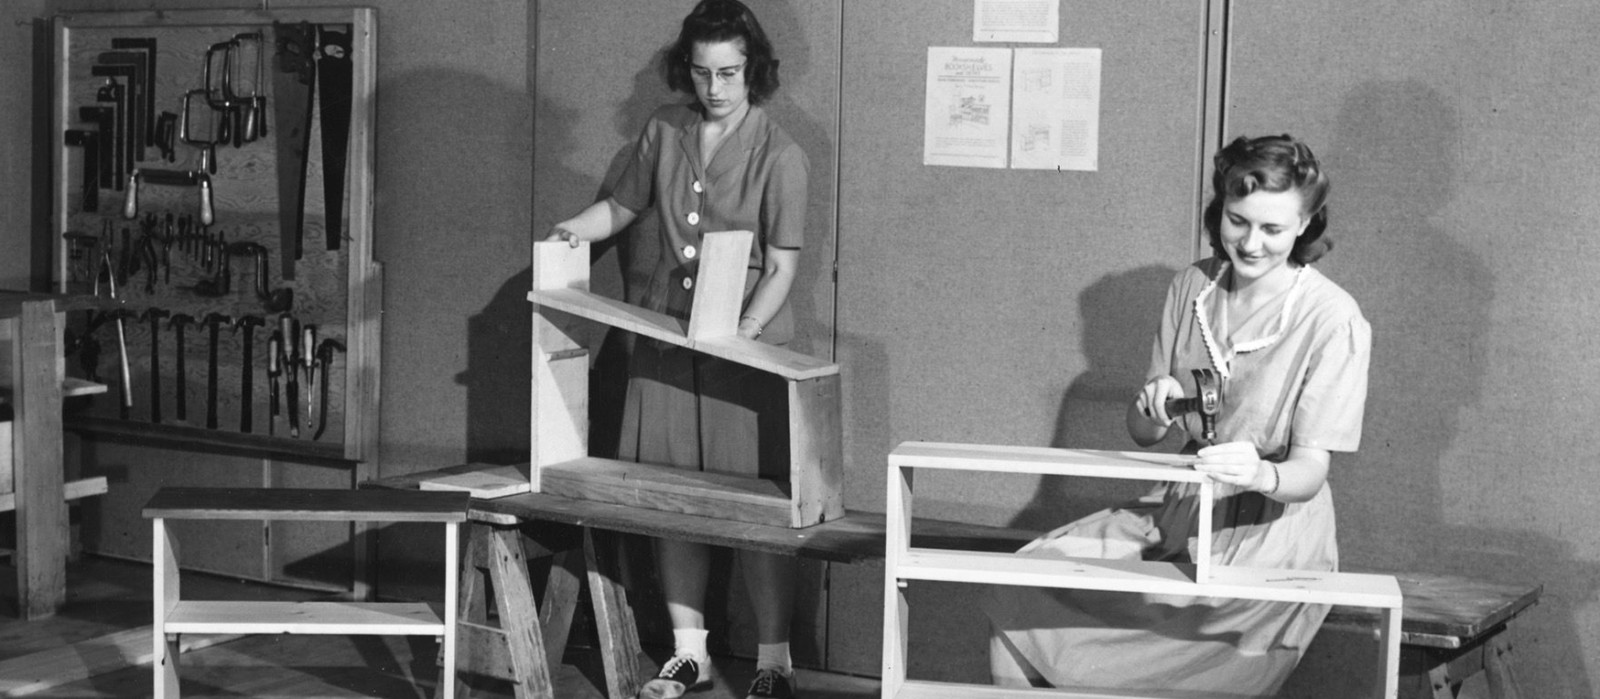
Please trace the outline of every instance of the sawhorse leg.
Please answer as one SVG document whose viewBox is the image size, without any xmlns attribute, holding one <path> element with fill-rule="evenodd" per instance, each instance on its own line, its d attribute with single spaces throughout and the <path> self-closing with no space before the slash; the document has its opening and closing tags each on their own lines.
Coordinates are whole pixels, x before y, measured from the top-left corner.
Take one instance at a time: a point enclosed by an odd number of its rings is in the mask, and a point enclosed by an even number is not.
<svg viewBox="0 0 1600 699">
<path fill-rule="evenodd" d="M 470 686 L 459 676 L 469 673 L 510 681 L 517 699 L 555 699 L 551 671 L 561 664 L 583 581 L 590 586 L 610 699 L 629 699 L 637 693 L 639 644 L 634 619 L 610 558 L 597 556 L 592 531 L 555 525 L 533 525 L 545 530 L 525 542 L 536 550 L 526 552 L 518 526 L 473 521 L 462 561 L 462 587 L 458 602 L 459 671 L 456 686 L 457 697 L 470 697 Z M 527 565 L 528 557 L 553 559 L 542 603 L 535 608 Z M 499 626 L 489 626 L 487 615 L 489 588 L 492 587 Z"/>
</svg>

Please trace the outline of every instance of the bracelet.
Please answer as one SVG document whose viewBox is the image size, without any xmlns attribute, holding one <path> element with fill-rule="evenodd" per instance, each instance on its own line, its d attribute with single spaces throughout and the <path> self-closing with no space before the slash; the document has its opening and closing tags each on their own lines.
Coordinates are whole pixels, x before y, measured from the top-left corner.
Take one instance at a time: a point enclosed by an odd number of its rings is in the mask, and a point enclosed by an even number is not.
<svg viewBox="0 0 1600 699">
<path fill-rule="evenodd" d="M 1271 489 L 1262 491 L 1264 495 L 1270 495 L 1274 494 L 1278 491 L 1281 484 L 1281 476 L 1276 463 L 1268 461 L 1270 467 L 1273 475 L 1273 484 Z"/>
<path fill-rule="evenodd" d="M 757 330 L 755 336 L 758 339 L 764 330 L 764 324 L 759 319 L 752 315 L 741 316 L 740 321 L 749 320 L 753 322 L 757 325 Z"/>
</svg>

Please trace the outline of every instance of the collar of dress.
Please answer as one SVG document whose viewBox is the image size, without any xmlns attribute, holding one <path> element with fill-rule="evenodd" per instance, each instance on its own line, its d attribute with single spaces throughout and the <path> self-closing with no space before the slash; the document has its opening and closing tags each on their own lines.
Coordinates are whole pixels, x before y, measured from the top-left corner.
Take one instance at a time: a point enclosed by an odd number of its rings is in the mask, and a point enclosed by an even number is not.
<svg viewBox="0 0 1600 699">
<path fill-rule="evenodd" d="M 1201 336 L 1211 362 L 1223 379 L 1231 379 L 1231 362 L 1236 355 L 1262 350 L 1275 344 L 1283 335 L 1293 314 L 1295 304 L 1302 292 L 1302 282 L 1306 266 L 1297 267 L 1294 279 L 1270 333 L 1264 336 L 1242 342 L 1224 352 L 1205 310 L 1207 301 L 1231 268 L 1231 263 L 1225 261 L 1195 298 L 1193 304 L 1196 320 L 1201 332 Z M 1220 306 L 1218 324 L 1225 329 L 1227 325 L 1227 305 L 1224 301 Z"/>
</svg>

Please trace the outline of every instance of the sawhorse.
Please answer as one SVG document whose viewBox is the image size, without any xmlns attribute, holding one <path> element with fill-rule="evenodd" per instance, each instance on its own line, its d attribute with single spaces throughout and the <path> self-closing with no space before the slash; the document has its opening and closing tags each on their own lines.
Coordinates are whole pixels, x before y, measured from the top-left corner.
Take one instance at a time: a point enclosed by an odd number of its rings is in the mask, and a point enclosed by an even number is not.
<svg viewBox="0 0 1600 699">
<path fill-rule="evenodd" d="M 468 541 L 460 562 L 462 586 L 458 609 L 458 651 L 456 697 L 471 697 L 471 688 L 464 675 L 484 676 L 511 682 L 516 699 L 554 699 L 552 669 L 560 667 L 583 583 L 587 582 L 603 661 L 607 696 L 611 699 L 631 699 L 640 687 L 638 659 L 641 650 L 634 618 L 611 553 L 617 549 L 609 533 L 571 524 L 527 521 L 517 516 L 474 509 L 470 513 Z M 536 606 L 527 561 L 550 557 L 550 570 L 541 602 Z M 491 588 L 498 623 L 491 624 L 488 613 Z"/>
</svg>

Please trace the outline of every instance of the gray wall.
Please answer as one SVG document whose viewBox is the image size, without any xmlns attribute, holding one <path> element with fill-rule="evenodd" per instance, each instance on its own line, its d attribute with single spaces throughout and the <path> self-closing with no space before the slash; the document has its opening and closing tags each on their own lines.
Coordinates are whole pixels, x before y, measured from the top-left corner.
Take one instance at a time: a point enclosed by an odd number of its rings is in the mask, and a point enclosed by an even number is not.
<svg viewBox="0 0 1600 699">
<path fill-rule="evenodd" d="M 1600 15 L 1590 2 L 1389 3 L 1361 1 L 1301 3 L 1288 11 L 1241 5 L 1235 19 L 1230 134 L 1288 131 L 1313 143 L 1335 177 L 1334 252 L 1321 267 L 1360 299 L 1376 333 L 1373 389 L 1363 451 L 1336 460 L 1333 475 L 1346 565 L 1419 569 L 1546 584 L 1545 600 L 1514 627 L 1520 678 L 1528 697 L 1593 697 L 1600 660 L 1600 609 L 1595 602 L 1600 533 L 1587 515 L 1596 495 L 1595 448 L 1581 435 L 1600 407 L 1588 338 L 1600 333 L 1592 230 L 1600 227 L 1597 127 Z M 782 124 L 802 133 L 817 175 L 836 178 L 836 211 L 813 212 L 838 229 L 839 287 L 812 278 L 806 294 L 809 349 L 844 364 L 849 507 L 881 510 L 883 454 L 902 439 L 1121 447 L 1120 404 L 1135 386 L 1162 285 L 1190 256 L 1196 10 L 1187 3 L 1088 2 L 1065 5 L 1061 46 L 1098 46 L 1106 51 L 1101 172 L 1063 174 L 921 167 L 922 55 L 928 45 L 970 45 L 968 1 L 885 0 L 867 3 L 761 3 L 757 9 L 782 20 L 786 77 L 796 79 Z M 394 475 L 473 459 L 518 461 L 526 442 L 527 239 L 597 195 L 616 152 L 663 93 L 644 59 L 659 46 L 617 41 L 617 35 L 667 38 L 688 0 L 640 13 L 638 3 L 473 2 L 379 1 L 377 257 L 387 266 L 381 473 Z M 932 513 L 1043 528 L 1115 496 L 1115 486 L 1031 482 L 988 484 L 926 482 Z M 835 565 L 814 643 L 833 668 L 877 673 L 881 567 Z M 981 669 L 981 626 L 959 603 L 961 591 L 930 587 L 911 602 L 949 614 L 945 632 L 923 624 L 913 674 L 967 677 Z M 13 21 L 55 8 L 148 8 L 152 3 L 0 3 L 4 85 L 26 91 L 26 30 Z M 12 167 L 0 193 L 0 283 L 20 280 L 28 182 Z M 0 104 L 0 140 L 15 163 L 29 134 L 25 105 Z M 158 473 L 174 482 L 216 471 L 188 463 Z M 137 455 L 120 455 L 133 470 L 156 469 Z"/>
</svg>

